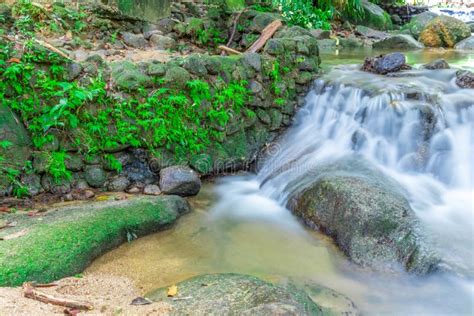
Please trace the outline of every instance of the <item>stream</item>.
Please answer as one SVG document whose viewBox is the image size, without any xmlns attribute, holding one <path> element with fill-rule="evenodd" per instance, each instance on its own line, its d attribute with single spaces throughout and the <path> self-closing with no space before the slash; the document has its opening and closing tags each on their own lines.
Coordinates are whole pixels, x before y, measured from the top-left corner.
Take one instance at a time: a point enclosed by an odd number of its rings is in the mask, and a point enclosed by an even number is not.
<svg viewBox="0 0 474 316">
<path fill-rule="evenodd" d="M 85 272 L 121 275 L 131 278 L 144 292 L 172 284 L 198 274 L 224 272 L 234 272 L 254 275 L 267 280 L 290 280 L 303 283 L 310 280 L 333 289 L 349 297 L 363 314 L 374 315 L 387 314 L 472 315 L 474 299 L 474 199 L 472 158 L 474 154 L 474 90 L 458 88 L 454 82 L 455 69 L 441 70 L 414 70 L 392 77 L 383 77 L 361 72 L 356 65 L 361 63 L 365 52 L 353 52 L 346 54 L 322 55 L 325 71 L 306 98 L 306 105 L 298 112 L 293 125 L 277 142 L 267 158 L 259 164 L 258 173 L 224 177 L 205 184 L 198 196 L 190 200 L 194 211 L 181 219 L 173 229 L 138 239 L 106 254 L 95 261 Z M 401 272 L 375 271 L 357 266 L 349 261 L 329 237 L 305 227 L 284 207 L 290 184 L 317 165 L 354 155 L 362 157 L 402 185 L 413 210 L 428 233 L 431 243 L 442 259 L 442 271 L 423 277 Z M 432 51 L 428 53 L 412 52 L 407 54 L 409 63 L 416 66 L 440 57 L 445 58 L 453 67 L 474 68 L 474 56 L 450 51 Z M 428 114 L 436 118 L 427 133 L 420 108 L 429 107 Z"/>
</svg>

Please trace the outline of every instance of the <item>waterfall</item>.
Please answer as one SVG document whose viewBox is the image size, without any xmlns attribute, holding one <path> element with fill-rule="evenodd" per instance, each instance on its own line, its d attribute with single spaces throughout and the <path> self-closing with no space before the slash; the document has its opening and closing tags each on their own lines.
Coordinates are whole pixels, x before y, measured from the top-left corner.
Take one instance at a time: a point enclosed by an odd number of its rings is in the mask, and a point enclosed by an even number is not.
<svg viewBox="0 0 474 316">
<path fill-rule="evenodd" d="M 466 275 L 474 276 L 473 227 L 474 170 L 472 166 L 474 154 L 474 89 L 461 89 L 455 85 L 455 70 L 414 70 L 390 77 L 384 77 L 362 72 L 352 67 L 345 66 L 334 70 L 316 82 L 313 90 L 307 97 L 305 106 L 298 113 L 294 126 L 275 144 L 257 176 L 263 194 L 285 205 L 288 194 L 297 186 L 304 185 L 305 175 L 316 167 L 343 157 L 357 155 L 370 162 L 398 182 L 405 189 L 412 207 L 422 222 L 434 237 L 445 262 L 454 270 Z"/>
</svg>

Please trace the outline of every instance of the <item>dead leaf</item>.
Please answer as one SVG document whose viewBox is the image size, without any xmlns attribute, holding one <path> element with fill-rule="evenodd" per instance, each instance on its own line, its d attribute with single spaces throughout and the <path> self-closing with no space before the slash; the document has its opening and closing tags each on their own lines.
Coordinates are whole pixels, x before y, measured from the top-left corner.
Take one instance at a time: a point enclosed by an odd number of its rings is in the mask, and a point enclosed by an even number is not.
<svg viewBox="0 0 474 316">
<path fill-rule="evenodd" d="M 167 295 L 169 297 L 173 297 L 178 294 L 178 289 L 176 285 L 172 285 L 172 286 L 168 288 Z"/>
<path fill-rule="evenodd" d="M 3 237 L 0 237 L 0 240 L 9 240 L 18 238 L 24 236 L 28 231 L 28 229 L 24 229 L 22 230 L 17 232 Z"/>
<path fill-rule="evenodd" d="M 10 211 L 10 209 L 6 206 L 0 206 L 0 212 L 2 212 L 9 213 Z"/>
<path fill-rule="evenodd" d="M 69 31 L 71 30 L 67 31 L 65 35 L 67 39 L 72 39 L 73 36 L 71 31 Z"/>
<path fill-rule="evenodd" d="M 21 63 L 20 59 L 14 57 L 12 58 L 11 58 L 7 61 L 10 63 Z"/>
</svg>

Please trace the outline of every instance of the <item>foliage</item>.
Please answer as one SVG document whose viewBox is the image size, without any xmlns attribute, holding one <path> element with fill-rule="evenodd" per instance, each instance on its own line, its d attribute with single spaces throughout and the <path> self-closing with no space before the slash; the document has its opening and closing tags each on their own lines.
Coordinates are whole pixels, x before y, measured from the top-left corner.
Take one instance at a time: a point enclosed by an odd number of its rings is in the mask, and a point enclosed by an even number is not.
<svg viewBox="0 0 474 316">
<path fill-rule="evenodd" d="M 72 144 L 85 154 L 101 154 L 110 168 L 120 171 L 122 166 L 112 155 L 104 155 L 104 149 L 113 149 L 125 145 L 144 148 L 155 151 L 163 147 L 175 152 L 177 156 L 183 157 L 203 151 L 214 139 L 222 139 L 225 127 L 231 117 L 240 113 L 249 96 L 245 81 L 225 83 L 221 78 L 212 83 L 198 80 L 189 81 L 183 89 L 168 87 L 161 80 L 157 81 L 152 93 L 143 90 L 133 98 L 118 100 L 114 99 L 107 90 L 105 81 L 100 74 L 83 85 L 78 82 L 69 82 L 64 79 L 64 68 L 59 58 L 52 53 L 39 50 L 29 41 L 23 49 L 21 60 L 10 58 L 19 54 L 12 44 L 0 44 L 0 96 L 2 103 L 14 110 L 18 114 L 32 136 L 33 143 L 37 150 L 44 150 L 61 135 L 72 137 Z M 65 166 L 66 154 L 60 151 L 50 153 L 46 170 L 56 182 L 70 179 L 71 175 Z M 8 171 L 10 182 L 18 176 L 0 162 L 4 171 Z M 46 67 L 38 66 L 44 59 L 53 63 Z"/>
<path fill-rule="evenodd" d="M 311 0 L 273 0 L 273 4 L 281 13 L 284 19 L 291 25 L 297 25 L 305 28 L 330 29 L 330 25 L 329 21 L 332 16 L 332 11 L 327 8 L 322 8 L 324 9 L 314 7 Z"/>
</svg>

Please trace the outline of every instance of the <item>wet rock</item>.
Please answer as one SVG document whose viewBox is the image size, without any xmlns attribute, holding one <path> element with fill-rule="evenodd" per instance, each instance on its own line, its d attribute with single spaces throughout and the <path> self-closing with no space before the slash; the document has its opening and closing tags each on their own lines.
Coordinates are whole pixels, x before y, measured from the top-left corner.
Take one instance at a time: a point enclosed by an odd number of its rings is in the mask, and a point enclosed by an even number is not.
<svg viewBox="0 0 474 316">
<path fill-rule="evenodd" d="M 463 22 L 453 17 L 443 15 L 435 18 L 429 22 L 420 34 L 419 39 L 426 47 L 441 47 L 452 48 L 459 42 L 471 36 L 470 28 Z"/>
<path fill-rule="evenodd" d="M 99 188 L 103 186 L 105 184 L 106 178 L 106 173 L 100 165 L 89 165 L 85 167 L 84 174 L 85 179 L 90 186 L 95 188 Z"/>
<path fill-rule="evenodd" d="M 149 184 L 144 187 L 143 193 L 147 195 L 160 195 L 161 193 L 161 191 L 158 185 L 153 184 Z"/>
<path fill-rule="evenodd" d="M 120 192 L 125 191 L 130 184 L 130 182 L 128 178 L 124 176 L 118 176 L 110 180 L 107 186 L 108 191 L 116 192 Z"/>
<path fill-rule="evenodd" d="M 172 166 L 160 170 L 160 177 L 159 186 L 162 192 L 166 194 L 173 194 L 183 196 L 191 196 L 195 195 L 199 192 L 201 185 L 201 181 L 198 174 L 193 170 L 186 166 Z"/>
<path fill-rule="evenodd" d="M 391 73 L 410 68 L 406 63 L 406 59 L 404 55 L 400 53 L 390 53 L 390 54 L 378 56 L 379 57 L 370 57 L 365 59 L 362 69 L 364 71 L 370 72 L 378 74 L 386 74 Z"/>
<path fill-rule="evenodd" d="M 373 47 L 377 49 L 400 49 L 405 50 L 420 49 L 424 48 L 424 45 L 413 38 L 412 36 L 403 34 L 397 34 L 399 35 L 394 35 L 386 38 L 373 44 Z"/>
<path fill-rule="evenodd" d="M 355 33 L 364 37 L 373 39 L 380 40 L 387 38 L 390 34 L 381 31 L 375 30 L 371 28 L 361 25 L 357 25 L 355 31 Z"/>
<path fill-rule="evenodd" d="M 146 47 L 148 43 L 147 42 L 142 34 L 135 34 L 128 32 L 123 32 L 122 34 L 123 42 L 127 45 L 136 48 L 142 48 Z"/>
<path fill-rule="evenodd" d="M 115 62 L 111 64 L 112 70 L 112 80 L 115 85 L 119 88 L 125 90 L 135 90 L 141 87 L 146 88 L 152 86 L 152 79 L 147 75 L 143 73 L 139 67 L 135 64 L 131 62 L 127 61 L 121 61 L 119 62 Z"/>
<path fill-rule="evenodd" d="M 463 88 L 467 88 L 474 89 L 474 73 L 470 71 L 463 70 L 459 70 L 456 74 L 456 83 L 459 87 Z"/>
<path fill-rule="evenodd" d="M 172 315 L 184 315 L 189 314 L 208 315 L 217 313 L 224 315 L 317 315 L 322 313 L 321 308 L 313 302 L 305 291 L 292 286 L 285 287 L 276 285 L 251 276 L 236 274 L 212 274 L 198 276 L 184 281 L 177 284 L 179 297 L 190 297 L 185 300 L 175 300 L 167 297 L 167 288 L 158 289 L 146 296 L 154 301 L 167 302 L 173 306 Z"/>
<path fill-rule="evenodd" d="M 399 264 L 408 271 L 421 274 L 428 273 L 437 269 L 439 260 L 435 254 L 429 249 L 423 233 L 420 229 L 418 221 L 406 198 L 403 189 L 393 180 L 364 161 L 352 158 L 342 160 L 328 165 L 319 167 L 309 172 L 302 178 L 288 185 L 289 194 L 288 207 L 309 226 L 322 231 L 333 238 L 345 254 L 355 263 L 377 269 L 396 269 Z"/>
<path fill-rule="evenodd" d="M 443 59 L 437 59 L 432 62 L 429 63 L 422 66 L 425 69 L 435 70 L 438 69 L 450 69 L 450 67 L 448 63 Z"/>
<path fill-rule="evenodd" d="M 176 41 L 172 38 L 167 36 L 165 36 L 158 34 L 153 34 L 150 38 L 150 42 L 152 46 L 160 50 L 170 50 L 175 49 L 177 45 Z"/>
<path fill-rule="evenodd" d="M 413 17 L 408 24 L 406 24 L 403 28 L 403 30 L 405 30 L 416 38 L 418 38 L 423 29 L 425 28 L 428 23 L 438 16 L 436 13 L 432 13 L 432 12 L 427 11 Z"/>
<path fill-rule="evenodd" d="M 474 36 L 471 36 L 461 41 L 455 45 L 455 49 L 466 50 L 474 50 Z"/>
</svg>

